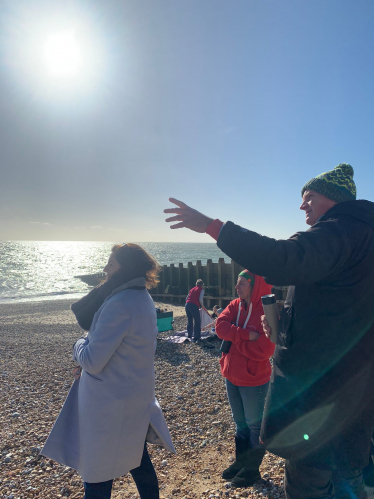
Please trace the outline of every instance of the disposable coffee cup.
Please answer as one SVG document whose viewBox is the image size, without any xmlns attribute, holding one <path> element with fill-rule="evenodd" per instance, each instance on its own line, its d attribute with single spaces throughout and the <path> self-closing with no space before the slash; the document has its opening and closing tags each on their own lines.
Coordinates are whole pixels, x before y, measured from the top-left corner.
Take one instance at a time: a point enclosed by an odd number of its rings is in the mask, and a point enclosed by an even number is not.
<svg viewBox="0 0 374 499">
<path fill-rule="evenodd" d="M 266 319 L 270 328 L 271 328 L 270 339 L 272 343 L 277 343 L 278 334 L 279 330 L 279 313 L 277 304 L 276 299 L 274 294 L 268 294 L 270 295 L 265 295 L 261 297 L 263 307 Z"/>
</svg>

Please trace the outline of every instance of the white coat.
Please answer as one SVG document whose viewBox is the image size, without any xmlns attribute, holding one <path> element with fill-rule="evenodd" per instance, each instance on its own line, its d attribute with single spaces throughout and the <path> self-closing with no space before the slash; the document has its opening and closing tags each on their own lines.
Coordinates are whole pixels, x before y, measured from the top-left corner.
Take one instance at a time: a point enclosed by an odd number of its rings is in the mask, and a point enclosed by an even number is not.
<svg viewBox="0 0 374 499">
<path fill-rule="evenodd" d="M 155 395 L 154 357 L 157 332 L 156 314 L 153 301 L 146 289 L 139 290 L 126 288 L 145 285 L 145 278 L 138 278 L 115 290 L 105 301 L 95 315 L 87 338 L 78 340 L 74 347 L 73 358 L 83 368 L 81 378 L 73 384 L 62 409 L 41 452 L 45 456 L 77 470 L 84 482 L 97 483 L 120 477 L 140 465 L 145 440 L 162 445 L 171 452 L 175 452 L 165 420 Z"/>
</svg>

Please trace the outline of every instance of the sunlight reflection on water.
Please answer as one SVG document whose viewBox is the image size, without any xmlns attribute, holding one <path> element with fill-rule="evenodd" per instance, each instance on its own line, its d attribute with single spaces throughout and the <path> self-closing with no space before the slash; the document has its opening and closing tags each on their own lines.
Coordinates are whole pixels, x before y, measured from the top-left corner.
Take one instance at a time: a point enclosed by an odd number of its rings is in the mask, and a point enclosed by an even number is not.
<svg viewBox="0 0 374 499">
<path fill-rule="evenodd" d="M 113 243 L 105 242 L 47 241 L 38 242 L 34 241 L 12 241 L 10 242 L 0 242 L 1 259 L 0 266 L 0 302 L 69 298 L 76 298 L 89 290 L 89 286 L 74 276 L 99 273 L 105 265 Z M 190 261 L 202 260 L 204 265 L 208 257 L 216 261 L 221 257 L 225 257 L 226 261 L 230 261 L 217 247 L 214 243 L 139 243 L 157 259 L 161 265 L 181 262 L 185 264 Z"/>
</svg>

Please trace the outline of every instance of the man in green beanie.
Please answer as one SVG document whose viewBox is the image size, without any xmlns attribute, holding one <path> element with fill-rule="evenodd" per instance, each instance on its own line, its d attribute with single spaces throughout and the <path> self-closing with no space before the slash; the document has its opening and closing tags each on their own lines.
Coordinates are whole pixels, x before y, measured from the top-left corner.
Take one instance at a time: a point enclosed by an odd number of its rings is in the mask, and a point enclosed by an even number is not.
<svg viewBox="0 0 374 499">
<path fill-rule="evenodd" d="M 351 165 L 347 164 L 340 164 L 331 171 L 323 173 L 307 182 L 302 189 L 302 193 L 303 202 L 300 208 L 306 212 L 306 223 L 311 226 L 315 224 L 319 218 L 327 212 L 333 206 L 338 203 L 346 201 L 351 201 L 356 199 L 356 187 L 353 178 L 354 171 Z"/>
<path fill-rule="evenodd" d="M 374 203 L 364 200 L 357 200 L 353 168 L 347 164 L 340 164 L 332 170 L 317 176 L 306 183 L 302 189 L 302 203 L 300 207 L 305 212 L 306 222 L 311 227 L 305 232 L 298 232 L 286 240 L 276 240 L 245 229 L 230 222 L 223 223 L 206 216 L 175 199 L 169 199 L 178 206 L 164 211 L 176 214 L 166 221 L 178 222 L 171 228 L 186 228 L 211 235 L 221 250 L 249 271 L 261 276 L 274 285 L 289 285 L 288 295 L 280 317 L 280 330 L 273 360 L 273 371 L 264 413 L 261 437 L 267 450 L 286 459 L 285 472 L 285 492 L 287 499 L 336 499 L 367 498 L 360 471 L 369 463 L 370 441 L 374 422 Z"/>
</svg>

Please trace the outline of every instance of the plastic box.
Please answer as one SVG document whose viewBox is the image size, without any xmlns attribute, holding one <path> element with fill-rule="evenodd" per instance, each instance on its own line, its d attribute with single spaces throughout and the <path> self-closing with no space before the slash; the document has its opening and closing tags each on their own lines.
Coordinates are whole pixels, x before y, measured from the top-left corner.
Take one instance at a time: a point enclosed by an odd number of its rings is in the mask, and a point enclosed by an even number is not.
<svg viewBox="0 0 374 499">
<path fill-rule="evenodd" d="M 172 326 L 173 320 L 173 312 L 157 312 L 157 323 L 158 331 L 161 332 L 171 330 L 173 330 L 173 324 Z"/>
</svg>

